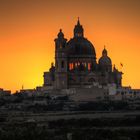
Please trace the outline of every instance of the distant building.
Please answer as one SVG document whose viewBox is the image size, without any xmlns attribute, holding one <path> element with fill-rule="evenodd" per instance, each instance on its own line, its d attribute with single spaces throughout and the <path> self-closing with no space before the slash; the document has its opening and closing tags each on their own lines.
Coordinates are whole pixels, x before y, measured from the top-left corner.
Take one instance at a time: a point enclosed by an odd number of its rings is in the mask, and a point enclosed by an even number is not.
<svg viewBox="0 0 140 140">
<path fill-rule="evenodd" d="M 0 89 L 0 96 L 9 95 L 11 95 L 11 91 L 9 90 L 5 90 L 1 88 Z"/>
<path fill-rule="evenodd" d="M 114 65 L 113 70 L 112 68 L 112 62 L 105 47 L 104 48 L 102 52 L 102 56 L 100 58 L 98 62 L 97 63 L 96 57 L 96 53 L 95 49 L 93 45 L 89 40 L 85 38 L 84 34 L 84 30 L 78 18 L 77 23 L 74 28 L 73 33 L 74 35 L 72 39 L 68 40 L 65 38 L 63 33 L 61 29 L 57 36 L 58 37 L 54 40 L 55 42 L 55 65 L 52 63 L 51 67 L 49 71 L 50 72 L 44 72 L 44 87 L 47 87 L 51 89 L 59 89 L 82 88 L 96 84 L 103 86 L 108 86 L 108 84 L 114 84 L 118 87 L 122 87 L 122 72 L 116 69 Z"/>
<path fill-rule="evenodd" d="M 140 96 L 140 89 L 133 89 L 129 86 L 130 87 L 121 87 L 117 89 L 116 90 L 116 95 L 118 95 L 122 96 L 123 99 L 128 99 L 135 98 L 139 98 Z"/>
</svg>

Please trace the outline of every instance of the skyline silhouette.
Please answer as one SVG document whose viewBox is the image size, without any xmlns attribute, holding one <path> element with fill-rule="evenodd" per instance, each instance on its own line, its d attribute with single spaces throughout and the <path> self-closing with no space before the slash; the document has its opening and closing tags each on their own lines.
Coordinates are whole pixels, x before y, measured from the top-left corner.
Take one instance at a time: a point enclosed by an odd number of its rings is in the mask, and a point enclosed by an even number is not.
<svg viewBox="0 0 140 140">
<path fill-rule="evenodd" d="M 85 1 L 54 1 L 34 0 L 24 1 L 12 0 L 14 1 L 6 0 L 0 0 L 0 31 L 1 29 L 0 38 L 0 63 L 1 67 L 0 74 L 0 87 L 6 89 L 10 89 L 13 91 L 21 89 L 22 85 L 24 85 L 24 88 L 33 88 L 43 84 L 43 78 L 42 76 L 43 72 L 49 69 L 51 62 L 54 62 L 54 40 L 60 28 L 62 28 L 66 38 L 70 38 L 73 34 L 71 30 L 78 16 L 79 16 L 85 30 L 85 36 L 95 45 L 98 61 L 105 44 L 109 54 L 117 68 L 122 70 L 124 74 L 123 77 L 123 85 L 131 86 L 135 88 L 139 88 L 140 86 L 138 77 L 140 69 L 140 62 L 138 61 L 140 58 L 139 54 L 140 50 L 140 39 L 139 41 L 140 31 L 139 27 L 140 23 L 140 19 L 139 15 L 140 11 L 140 2 L 137 0 L 134 1 L 130 0 L 125 0 L 122 2 L 121 0 L 113 2 L 110 0 L 106 1 L 95 1 L 89 0 Z M 123 67 L 120 66 L 123 64 Z"/>
</svg>

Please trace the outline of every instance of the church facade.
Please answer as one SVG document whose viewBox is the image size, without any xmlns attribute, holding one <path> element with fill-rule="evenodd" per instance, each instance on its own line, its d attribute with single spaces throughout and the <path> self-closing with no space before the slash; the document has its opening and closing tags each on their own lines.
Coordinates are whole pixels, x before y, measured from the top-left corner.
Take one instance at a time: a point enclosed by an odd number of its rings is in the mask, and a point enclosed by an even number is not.
<svg viewBox="0 0 140 140">
<path fill-rule="evenodd" d="M 78 88 L 82 87 L 82 88 L 96 84 L 103 86 L 105 86 L 109 84 L 114 84 L 118 87 L 122 87 L 122 72 L 117 70 L 115 67 L 116 66 L 112 67 L 112 63 L 111 59 L 108 55 L 106 48 L 103 49 L 102 54 L 102 55 L 98 61 L 96 59 L 96 53 L 95 49 L 93 45 L 90 41 L 86 39 L 84 35 L 84 31 L 83 27 L 80 23 L 79 18 L 74 28 L 73 33 L 73 38 L 69 40 L 66 39 L 61 29 L 60 30 L 55 41 L 55 65 L 52 63 L 51 67 L 48 72 L 44 72 L 44 87 L 50 86 L 55 89 L 63 89 Z"/>
</svg>

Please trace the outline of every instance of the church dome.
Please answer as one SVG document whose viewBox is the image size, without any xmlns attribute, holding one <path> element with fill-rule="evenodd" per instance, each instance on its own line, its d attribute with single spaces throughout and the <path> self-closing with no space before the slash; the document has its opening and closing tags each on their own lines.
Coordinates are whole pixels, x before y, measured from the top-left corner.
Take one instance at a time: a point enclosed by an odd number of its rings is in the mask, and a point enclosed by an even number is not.
<svg viewBox="0 0 140 140">
<path fill-rule="evenodd" d="M 77 23 L 75 26 L 73 31 L 74 35 L 74 37 L 68 41 L 67 46 L 67 52 L 68 56 L 72 55 L 72 56 L 76 55 L 77 57 L 77 55 L 81 57 L 81 56 L 85 56 L 86 55 L 87 57 L 91 57 L 91 56 L 95 58 L 96 56 L 95 50 L 94 47 L 91 42 L 87 40 L 84 36 L 84 30 L 81 24 L 80 23 L 79 17 Z"/>
<path fill-rule="evenodd" d="M 108 56 L 102 56 L 99 60 L 99 64 L 102 65 L 112 65 L 112 61 L 111 60 Z"/>
<path fill-rule="evenodd" d="M 73 37 L 75 38 L 71 39 L 70 40 L 67 44 L 67 51 L 68 55 L 81 55 L 79 56 L 84 55 L 91 55 L 96 56 L 95 49 L 91 42 L 86 39 L 87 38 L 81 37 Z"/>
<path fill-rule="evenodd" d="M 99 65 L 112 65 L 112 61 L 111 60 L 108 56 L 107 53 L 107 51 L 104 46 L 104 50 L 102 52 L 102 56 L 99 60 Z"/>
</svg>

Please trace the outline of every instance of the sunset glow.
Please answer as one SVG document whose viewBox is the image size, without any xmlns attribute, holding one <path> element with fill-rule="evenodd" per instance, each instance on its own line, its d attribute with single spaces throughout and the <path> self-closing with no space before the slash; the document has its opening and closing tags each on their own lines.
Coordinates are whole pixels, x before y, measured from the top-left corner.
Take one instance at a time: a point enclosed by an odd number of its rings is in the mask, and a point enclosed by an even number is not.
<svg viewBox="0 0 140 140">
<path fill-rule="evenodd" d="M 0 88 L 9 89 L 13 91 L 21 89 L 22 85 L 26 88 L 34 88 L 43 84 L 43 72 L 48 70 L 52 62 L 54 62 L 54 40 L 61 27 L 65 35 L 65 38 L 69 39 L 73 37 L 73 30 L 75 25 L 77 21 L 77 17 L 80 17 L 80 21 L 84 28 L 85 37 L 92 42 L 95 48 L 97 56 L 97 62 L 100 57 L 105 44 L 109 56 L 112 60 L 112 63 L 116 65 L 116 67 L 124 73 L 123 78 L 123 85 L 130 86 L 134 88 L 140 88 L 139 76 L 140 68 L 140 15 L 139 17 L 140 9 L 140 0 L 76 0 L 78 1 L 72 0 L 71 1 L 61 0 L 0 0 L 0 69 Z M 122 63 L 123 67 L 119 64 Z"/>
</svg>

